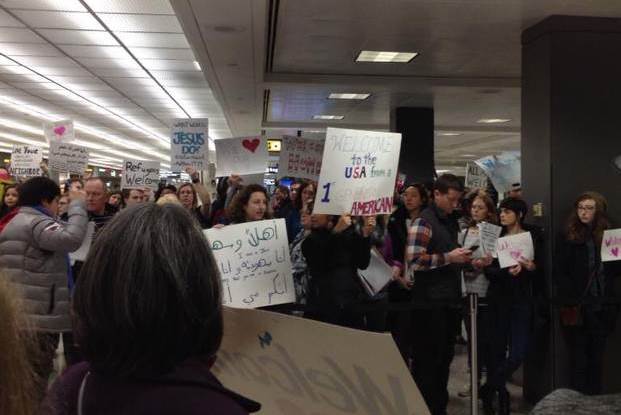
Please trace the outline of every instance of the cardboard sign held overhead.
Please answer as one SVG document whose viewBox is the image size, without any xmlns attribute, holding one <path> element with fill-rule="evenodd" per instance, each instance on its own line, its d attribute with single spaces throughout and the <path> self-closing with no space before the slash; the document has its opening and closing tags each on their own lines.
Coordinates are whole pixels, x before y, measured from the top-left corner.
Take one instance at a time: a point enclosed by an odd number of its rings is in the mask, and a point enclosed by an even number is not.
<svg viewBox="0 0 621 415">
<path fill-rule="evenodd" d="M 617 261 L 621 260 L 621 229 L 612 229 L 604 231 L 604 233 L 601 250 L 601 258 L 602 262 Z"/>
<path fill-rule="evenodd" d="M 184 172 L 186 167 L 191 166 L 198 170 L 207 170 L 209 161 L 208 158 L 208 118 L 200 119 L 174 119 L 171 133 L 171 172 Z"/>
<path fill-rule="evenodd" d="M 273 415 L 428 415 L 429 411 L 390 334 L 361 331 L 266 311 L 224 308 L 224 338 L 213 371 L 224 386 L 261 403 L 262 407 L 258 414 Z"/>
<path fill-rule="evenodd" d="M 159 171 L 160 167 L 160 163 L 157 161 L 131 160 L 125 160 L 123 163 L 122 179 L 121 184 L 121 189 L 143 189 L 147 187 L 157 191 L 160 178 Z"/>
<path fill-rule="evenodd" d="M 339 215 L 346 213 L 365 216 L 392 213 L 394 188 L 398 174 L 397 170 L 401 143 L 401 134 L 369 131 L 329 128 L 327 132 L 321 171 L 313 213 Z"/>
<path fill-rule="evenodd" d="M 484 170 L 480 168 L 477 164 L 473 163 L 467 163 L 466 170 L 465 187 L 472 189 L 486 189 L 487 187 L 488 179 L 486 175 Z"/>
<path fill-rule="evenodd" d="M 499 155 L 495 155 L 482 158 L 474 162 L 483 170 L 498 192 L 502 193 L 510 191 L 513 184 L 521 183 L 521 156 L 519 152 L 504 152 Z"/>
<path fill-rule="evenodd" d="M 257 136 L 252 137 L 244 137 L 221 139 L 215 141 L 216 151 L 216 173 L 217 177 L 226 177 L 232 174 L 243 175 L 247 175 L 265 173 L 267 166 L 269 156 L 265 137 Z"/>
<path fill-rule="evenodd" d="M 57 122 L 47 123 L 44 124 L 44 134 L 46 139 L 48 143 L 57 142 L 65 142 L 73 140 L 75 137 L 73 121 L 71 120 L 62 120 Z"/>
<path fill-rule="evenodd" d="M 324 148 L 325 139 L 317 139 L 289 136 L 283 136 L 278 169 L 278 178 L 289 177 L 317 180 L 320 174 Z"/>
<path fill-rule="evenodd" d="M 43 154 L 41 148 L 35 147 L 28 145 L 14 145 L 11 155 L 10 170 L 11 175 L 19 177 L 32 177 L 41 175 L 41 169 L 40 165 L 43 159 Z"/>
<path fill-rule="evenodd" d="M 87 169 L 89 157 L 89 151 L 84 147 L 68 143 L 53 141 L 50 143 L 49 154 L 49 169 L 57 172 L 83 174 Z"/>
<path fill-rule="evenodd" d="M 212 228 L 204 231 L 213 252 L 221 274 L 224 304 L 234 307 L 249 308 L 288 303 L 295 301 L 295 292 L 293 281 L 286 228 L 284 219 L 257 221 L 234 225 L 230 225 L 219 229 Z"/>
</svg>

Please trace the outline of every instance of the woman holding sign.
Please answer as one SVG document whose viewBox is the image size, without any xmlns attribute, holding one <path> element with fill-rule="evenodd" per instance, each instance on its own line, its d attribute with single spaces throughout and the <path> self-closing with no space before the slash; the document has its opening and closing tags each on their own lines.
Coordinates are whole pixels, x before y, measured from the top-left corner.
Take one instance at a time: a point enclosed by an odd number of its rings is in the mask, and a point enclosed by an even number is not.
<svg viewBox="0 0 621 415">
<path fill-rule="evenodd" d="M 256 184 L 251 184 L 244 187 L 236 194 L 228 208 L 228 218 L 231 224 L 236 224 L 262 220 L 271 218 L 272 216 L 268 209 L 269 203 L 269 197 L 267 191 L 263 186 Z"/>
<path fill-rule="evenodd" d="M 522 199 L 507 198 L 500 203 L 500 221 L 503 228 L 501 235 L 506 237 L 520 235 L 530 232 L 530 236 L 534 242 L 534 259 L 519 255 L 513 256 L 513 265 L 503 268 L 503 261 L 496 258 L 486 273 L 490 281 L 488 289 L 490 316 L 492 316 L 491 357 L 489 361 L 487 384 L 482 388 L 481 396 L 485 404 L 486 411 L 491 408 L 490 404 L 498 392 L 499 414 L 508 414 L 510 410 L 510 397 L 506 387 L 506 382 L 521 365 L 525 358 L 531 334 L 532 304 L 534 285 L 539 278 L 538 265 L 541 252 L 539 244 L 541 232 L 535 228 L 524 223 L 528 207 Z M 498 256 L 502 256 L 500 238 L 497 244 Z"/>
<path fill-rule="evenodd" d="M 603 358 L 607 337 L 614 330 L 618 310 L 616 305 L 596 304 L 582 304 L 587 299 L 609 297 L 613 295 L 613 277 L 621 275 L 620 262 L 602 262 L 601 253 L 603 234 L 610 226 L 607 216 L 607 203 L 603 196 L 594 192 L 588 192 L 578 196 L 559 248 L 556 278 L 559 296 L 574 300 L 569 305 L 561 308 L 561 323 L 564 327 L 570 348 L 572 374 L 571 381 L 572 388 L 588 395 L 600 394 L 602 390 Z"/>
</svg>

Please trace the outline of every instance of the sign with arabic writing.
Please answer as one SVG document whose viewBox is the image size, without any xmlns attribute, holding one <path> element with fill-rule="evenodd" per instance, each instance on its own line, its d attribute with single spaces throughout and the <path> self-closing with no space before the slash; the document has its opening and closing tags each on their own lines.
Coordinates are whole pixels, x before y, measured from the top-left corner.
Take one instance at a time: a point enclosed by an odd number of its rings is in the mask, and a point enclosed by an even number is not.
<svg viewBox="0 0 621 415">
<path fill-rule="evenodd" d="M 283 136 L 282 144 L 279 161 L 278 178 L 287 177 L 303 178 L 313 180 L 318 180 L 323 156 L 325 139 L 316 139 L 288 136 Z"/>
<path fill-rule="evenodd" d="M 57 172 L 61 172 L 83 174 L 88 166 L 89 152 L 87 148 L 73 144 L 56 141 L 50 142 L 49 157 L 49 169 Z"/>
<path fill-rule="evenodd" d="M 221 274 L 223 293 L 223 304 L 233 307 L 246 308 L 252 308 L 294 302 L 295 298 L 285 221 L 281 219 L 249 222 L 235 225 L 231 225 L 218 229 L 213 228 L 204 231 L 212 249 Z"/>
</svg>

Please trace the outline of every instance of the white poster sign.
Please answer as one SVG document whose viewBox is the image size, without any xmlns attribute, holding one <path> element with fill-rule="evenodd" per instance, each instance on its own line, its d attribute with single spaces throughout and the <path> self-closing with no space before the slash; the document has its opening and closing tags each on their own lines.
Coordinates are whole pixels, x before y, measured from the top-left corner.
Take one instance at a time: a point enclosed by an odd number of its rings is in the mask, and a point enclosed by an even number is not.
<svg viewBox="0 0 621 415">
<path fill-rule="evenodd" d="M 369 131 L 329 128 L 328 127 L 319 182 L 313 213 L 339 215 L 346 213 L 365 216 L 392 213 L 393 195 L 396 181 L 401 139 L 401 134 Z"/>
<path fill-rule="evenodd" d="M 501 268 L 505 268 L 514 266 L 518 264 L 518 261 L 526 259 L 529 260 L 534 260 L 534 249 L 532 237 L 529 231 L 517 234 L 503 237 L 497 240 L 496 246 L 498 258 Z"/>
<path fill-rule="evenodd" d="M 43 157 L 42 149 L 28 145 L 14 145 L 11 155 L 10 168 L 10 174 L 19 177 L 26 177 L 41 176 L 41 167 L 40 167 Z"/>
<path fill-rule="evenodd" d="M 497 191 L 501 193 L 508 192 L 511 188 L 513 184 L 521 183 L 521 156 L 519 152 L 504 152 L 499 155 L 488 156 L 475 161 L 475 162 L 485 173 L 492 182 Z"/>
<path fill-rule="evenodd" d="M 121 184 L 121 189 L 143 189 L 147 187 L 157 191 L 160 178 L 159 171 L 160 167 L 160 163 L 157 161 L 131 160 L 125 160 L 123 163 L 122 179 Z"/>
<path fill-rule="evenodd" d="M 88 166 L 89 152 L 87 148 L 73 144 L 56 141 L 50 142 L 49 155 L 49 169 L 57 172 L 83 174 Z"/>
<path fill-rule="evenodd" d="M 199 119 L 174 119 L 171 134 L 171 172 L 184 172 L 186 167 L 190 166 L 200 171 L 208 168 L 208 118 L 203 118 Z"/>
<path fill-rule="evenodd" d="M 81 245 L 76 251 L 69 253 L 69 256 L 71 265 L 74 265 L 75 262 L 78 261 L 84 262 L 90 250 L 95 233 L 95 222 L 89 221 L 87 225 L 87 228 L 85 236 Z"/>
<path fill-rule="evenodd" d="M 387 264 L 380 253 L 373 247 L 371 250 L 370 262 L 368 266 L 365 270 L 358 270 L 358 274 L 361 279 L 364 288 L 370 296 L 374 296 L 384 289 L 385 286 L 392 281 L 392 267 Z"/>
<path fill-rule="evenodd" d="M 479 229 L 479 233 L 481 241 L 481 247 L 484 254 L 491 254 L 492 256 L 496 256 L 496 244 L 499 237 L 502 231 L 502 227 L 486 222 L 482 222 L 477 225 Z"/>
<path fill-rule="evenodd" d="M 224 386 L 262 404 L 259 415 L 412 415 L 428 415 L 429 411 L 390 334 L 369 332 L 345 328 L 315 321 L 261 310 L 249 310 L 224 308 L 224 338 L 213 368 L 214 373 Z"/>
<path fill-rule="evenodd" d="M 621 229 L 613 229 L 604 231 L 601 252 L 601 258 L 602 262 L 617 261 L 621 260 Z"/>
<path fill-rule="evenodd" d="M 487 188 L 488 179 L 486 175 L 484 170 L 480 168 L 477 164 L 473 163 L 467 163 L 466 169 L 465 186 L 471 189 L 483 189 Z"/>
<path fill-rule="evenodd" d="M 251 308 L 294 302 L 295 296 L 286 228 L 284 219 L 269 220 L 249 222 L 235 225 L 231 225 L 218 229 L 213 228 L 204 231 L 212 249 L 221 274 L 224 304 L 234 307 Z"/>
<path fill-rule="evenodd" d="M 44 126 L 44 134 L 46 139 L 48 143 L 73 140 L 75 137 L 73 121 L 71 120 L 62 120 L 57 122 L 45 123 Z"/>
<path fill-rule="evenodd" d="M 283 136 L 280 154 L 278 170 L 278 178 L 289 177 L 317 180 L 320 172 L 324 150 L 325 139 L 318 139 L 288 136 Z"/>
<path fill-rule="evenodd" d="M 257 136 L 253 137 L 244 137 L 221 139 L 215 141 L 216 151 L 216 173 L 218 177 L 227 177 L 232 174 L 245 175 L 265 173 L 267 167 L 269 154 L 267 148 L 267 141 L 265 137 Z"/>
</svg>

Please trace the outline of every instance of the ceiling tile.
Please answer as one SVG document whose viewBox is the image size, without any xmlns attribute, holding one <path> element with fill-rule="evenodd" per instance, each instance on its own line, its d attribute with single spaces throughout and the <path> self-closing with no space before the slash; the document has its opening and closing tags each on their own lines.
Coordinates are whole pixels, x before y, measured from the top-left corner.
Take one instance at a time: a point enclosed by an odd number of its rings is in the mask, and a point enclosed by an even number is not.
<svg viewBox="0 0 621 415">
<path fill-rule="evenodd" d="M 184 34 L 154 33 L 140 33 L 118 32 L 116 34 L 125 45 L 129 47 L 151 47 L 155 48 L 159 47 L 166 48 L 190 48 Z"/>
<path fill-rule="evenodd" d="M 133 13 L 156 14 L 175 14 L 168 0 L 86 0 L 86 3 L 97 13 Z"/>
<path fill-rule="evenodd" d="M 173 33 L 184 33 L 175 15 L 156 15 L 134 14 L 97 14 L 113 32 L 150 32 Z"/>
<path fill-rule="evenodd" d="M 14 13 L 29 26 L 35 28 L 50 28 L 59 29 L 82 30 L 103 30 L 102 26 L 90 13 L 76 12 L 39 11 L 30 10 L 14 10 Z"/>
<path fill-rule="evenodd" d="M 0 51 L 4 54 L 8 56 L 62 56 L 62 53 L 52 46 L 48 44 L 22 43 L 2 43 L 0 46 Z"/>
<path fill-rule="evenodd" d="M 125 50 L 120 46 L 111 46 L 89 45 L 61 45 L 60 48 L 69 55 L 75 58 L 99 58 L 122 59 L 129 58 L 129 56 Z"/>
<path fill-rule="evenodd" d="M 22 28 L 3 28 L 0 31 L 0 42 L 19 43 L 45 43 L 45 41 L 30 29 Z"/>
<path fill-rule="evenodd" d="M 0 9 L 0 27 L 23 27 L 25 26 L 13 17 L 4 11 Z"/>
<path fill-rule="evenodd" d="M 53 43 L 71 45 L 93 45 L 106 46 L 110 45 L 114 46 L 118 46 L 118 43 L 108 32 L 102 31 L 70 30 L 54 29 L 42 29 L 38 32 Z M 0 36 L 2 35 L 4 31 L 0 31 Z"/>
<path fill-rule="evenodd" d="M 147 69 L 155 71 L 189 71 L 200 72 L 195 66 L 193 61 L 173 60 L 142 59 L 141 62 Z"/>
<path fill-rule="evenodd" d="M 42 10 L 71 11 L 85 11 L 85 8 L 80 4 L 79 0 L 3 0 L 2 5 L 10 9 Z"/>
<path fill-rule="evenodd" d="M 168 59 L 189 60 L 194 61 L 195 59 L 194 55 L 191 49 L 187 48 L 172 49 L 170 48 L 166 49 L 162 48 L 151 48 L 133 47 L 129 49 L 135 57 L 139 59 Z"/>
</svg>

